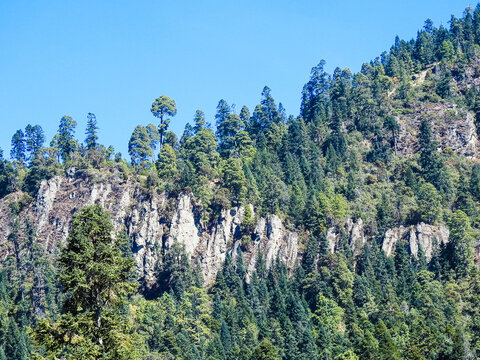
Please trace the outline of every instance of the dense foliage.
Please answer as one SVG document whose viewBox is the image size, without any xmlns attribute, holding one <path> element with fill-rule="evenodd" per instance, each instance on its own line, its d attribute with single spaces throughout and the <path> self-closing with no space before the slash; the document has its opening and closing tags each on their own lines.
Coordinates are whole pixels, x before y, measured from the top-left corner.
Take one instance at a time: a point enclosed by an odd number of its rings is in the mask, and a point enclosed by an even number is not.
<svg viewBox="0 0 480 360">
<path fill-rule="evenodd" d="M 480 165 L 475 157 L 463 156 L 438 141 L 431 113 L 441 105 L 462 121 L 468 111 L 480 120 L 480 88 L 475 80 L 480 72 L 480 6 L 473 10 L 468 8 L 460 20 L 452 16 L 449 28 L 435 28 L 429 19 L 414 40 L 396 40 L 391 49 L 367 64 L 357 74 L 338 68 L 328 75 L 324 60 L 312 69 L 310 79 L 302 90 L 300 116 L 288 116 L 266 86 L 253 112 L 245 106 L 238 112 L 223 99 L 218 103 L 214 129 L 199 109 L 179 139 L 167 127 L 177 111 L 175 101 L 163 95 L 155 99 L 150 110 L 160 123 L 136 126 L 127 145 L 131 161 L 98 143 L 96 115 L 88 113 L 85 146 L 75 139 L 76 121 L 65 115 L 48 147 L 39 124 L 18 130 L 12 137 L 11 162 L 0 155 L 0 197 L 11 200 L 9 216 L 13 230 L 7 240 L 14 252 L 3 261 L 0 274 L 0 359 L 69 359 L 337 359 L 474 359 L 480 356 L 480 275 L 475 263 L 475 241 L 480 233 Z M 99 206 L 87 207 L 76 214 L 66 247 L 48 255 L 37 243 L 32 219 L 19 217 L 20 212 L 33 201 L 41 181 L 72 169 L 111 172 L 140 183 L 149 191 L 164 191 L 171 196 L 190 190 L 202 207 L 203 222 L 212 222 L 224 207 L 252 204 L 256 215 L 247 206 L 241 232 L 242 248 L 228 256 L 214 283 L 204 286 L 197 263 L 192 263 L 182 247 L 175 244 L 163 255 L 158 271 L 158 291 L 146 297 L 132 288 L 131 254 L 126 237 L 113 235 L 109 217 Z M 302 235 L 301 258 L 294 270 L 277 261 L 268 269 L 263 254 L 259 254 L 254 272 L 247 272 L 242 252 L 249 249 L 254 216 L 278 214 L 287 226 Z M 405 242 L 397 244 L 394 255 L 388 258 L 380 247 L 386 230 L 415 223 L 447 224 L 450 230 L 450 243 L 439 248 L 428 263 L 421 248 L 414 257 Z M 340 240 L 334 255 L 328 250 L 326 234 L 328 228 L 342 229 L 347 219 L 362 219 L 371 239 L 360 252 L 354 252 L 346 240 Z M 399 123 L 400 117 L 417 115 L 417 127 Z M 407 141 L 404 132 L 414 132 L 414 143 Z"/>
</svg>

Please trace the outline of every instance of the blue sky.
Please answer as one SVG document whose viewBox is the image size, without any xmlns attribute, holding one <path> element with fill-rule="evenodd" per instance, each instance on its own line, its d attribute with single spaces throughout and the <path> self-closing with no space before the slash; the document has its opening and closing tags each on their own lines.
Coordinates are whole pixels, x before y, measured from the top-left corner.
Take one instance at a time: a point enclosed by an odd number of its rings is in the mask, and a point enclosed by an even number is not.
<svg viewBox="0 0 480 360">
<path fill-rule="evenodd" d="M 345 1 L 304 0 L 250 1 L 224 1 L 82 0 L 0 0 L 0 147 L 9 155 L 11 137 L 16 130 L 30 124 L 41 124 L 49 142 L 58 127 L 60 118 L 67 113 L 78 122 L 77 138 L 83 140 L 88 111 L 96 114 L 99 127 L 99 143 L 113 146 L 127 157 L 127 143 L 136 124 L 157 123 L 149 111 L 152 102 L 158 95 L 166 95 L 176 100 L 178 113 L 171 123 L 171 129 L 180 135 L 186 122 L 192 119 L 196 109 L 202 109 L 212 123 L 218 101 L 222 98 L 239 109 L 245 104 L 252 110 L 259 101 L 262 88 L 268 84 L 276 101 L 282 102 L 288 114 L 298 115 L 301 89 L 309 76 L 310 69 L 322 59 L 327 60 L 327 69 L 331 71 L 336 67 L 348 67 L 355 72 L 366 62 L 377 56 L 392 45 L 395 35 L 408 39 L 414 37 L 426 18 L 431 18 L 436 26 L 443 23 L 446 27 L 451 14 L 460 17 L 467 6 L 475 7 L 476 2 L 459 0 Z"/>
</svg>

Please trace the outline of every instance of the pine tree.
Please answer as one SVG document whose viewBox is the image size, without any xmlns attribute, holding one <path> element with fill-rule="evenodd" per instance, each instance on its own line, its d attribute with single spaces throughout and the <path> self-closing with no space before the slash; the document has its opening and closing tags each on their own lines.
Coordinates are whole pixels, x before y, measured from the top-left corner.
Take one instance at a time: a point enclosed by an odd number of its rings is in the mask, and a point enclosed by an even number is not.
<svg viewBox="0 0 480 360">
<path fill-rule="evenodd" d="M 194 122 L 193 133 L 196 134 L 201 131 L 207 126 L 204 112 L 200 110 L 196 110 L 196 112 L 194 118 Z"/>
<path fill-rule="evenodd" d="M 239 204 L 245 199 L 247 182 L 241 164 L 237 159 L 233 158 L 229 158 L 224 162 L 222 169 L 223 169 L 224 181 L 225 186 L 231 191 L 233 196 L 232 200 Z"/>
<path fill-rule="evenodd" d="M 19 328 L 14 318 L 10 318 L 8 327 L 5 338 L 5 344 L 4 355 L 7 359 L 16 360 L 28 360 L 28 353 L 25 335 Z"/>
<path fill-rule="evenodd" d="M 448 224 L 450 231 L 449 242 L 447 246 L 448 257 L 450 262 L 451 268 L 455 270 L 457 276 L 461 277 L 468 274 L 473 264 L 473 236 L 469 218 L 463 211 L 458 210 L 452 215 Z"/>
<path fill-rule="evenodd" d="M 151 143 L 151 139 L 146 128 L 140 125 L 137 125 L 134 130 L 131 136 L 128 146 L 128 152 L 131 157 L 132 163 L 137 165 L 146 160 L 153 155 L 153 151 L 150 145 Z"/>
<path fill-rule="evenodd" d="M 217 118 L 222 120 L 217 120 L 217 128 L 216 135 L 218 139 L 219 147 L 220 154 L 224 157 L 228 157 L 235 147 L 235 141 L 237 133 L 242 130 L 243 124 L 239 116 L 235 114 L 228 114 L 224 119 L 222 115 L 218 114 Z"/>
<path fill-rule="evenodd" d="M 1 198 L 13 190 L 13 186 L 11 176 L 14 172 L 12 164 L 3 158 L 3 152 L 1 148 L 0 151 L 0 198 Z"/>
<path fill-rule="evenodd" d="M 87 126 L 85 134 L 86 134 L 86 138 L 85 141 L 87 150 L 89 150 L 96 149 L 98 137 L 97 132 L 98 129 L 97 122 L 95 114 L 91 113 L 87 113 Z"/>
<path fill-rule="evenodd" d="M 174 180 L 178 174 L 177 161 L 177 157 L 175 151 L 169 144 L 165 144 L 162 148 L 159 155 L 159 159 L 157 163 L 157 168 L 158 174 L 161 178 L 170 180 Z"/>
<path fill-rule="evenodd" d="M 215 139 L 215 136 L 210 128 L 205 128 L 200 131 L 194 136 L 187 140 L 182 150 L 182 157 L 192 165 L 197 175 L 203 176 L 207 178 L 213 178 L 216 172 L 215 169 L 218 165 L 219 159 L 219 155 L 217 151 L 217 143 Z"/>
<path fill-rule="evenodd" d="M 416 191 L 417 189 L 417 180 L 410 165 L 408 167 L 405 173 L 405 185 L 409 187 L 413 190 Z"/>
<path fill-rule="evenodd" d="M 391 202 L 387 197 L 385 193 L 382 193 L 381 199 L 376 208 L 377 213 L 376 218 L 378 226 L 378 230 L 380 234 L 383 234 L 386 230 L 392 226 L 394 222 L 393 207 L 391 206 Z"/>
<path fill-rule="evenodd" d="M 224 320 L 221 324 L 220 334 L 220 338 L 224 349 L 227 356 L 231 353 L 232 347 L 232 341 L 229 329 Z"/>
<path fill-rule="evenodd" d="M 330 144 L 327 149 L 326 154 L 326 171 L 327 171 L 333 174 L 336 174 L 339 168 L 340 164 L 339 158 L 333 145 L 331 144 Z"/>
<path fill-rule="evenodd" d="M 391 133 L 392 138 L 391 140 L 392 146 L 396 155 L 397 151 L 397 141 L 400 131 L 400 127 L 394 117 L 390 116 L 389 116 L 385 118 L 384 123 L 385 128 L 389 130 Z"/>
<path fill-rule="evenodd" d="M 28 154 L 27 158 L 31 161 L 35 156 L 39 150 L 43 145 L 45 141 L 45 137 L 44 132 L 41 126 L 37 125 L 32 126 L 28 124 L 25 129 L 25 140 L 26 150 Z"/>
<path fill-rule="evenodd" d="M 263 339 L 254 350 L 252 355 L 250 359 L 253 360 L 279 360 L 281 359 L 279 355 L 278 356 L 278 351 L 276 347 L 267 339 Z"/>
<path fill-rule="evenodd" d="M 469 188 L 470 192 L 474 198 L 478 201 L 480 201 L 480 164 L 475 164 L 472 169 L 469 185 Z"/>
<path fill-rule="evenodd" d="M 282 119 L 278 111 L 274 100 L 271 94 L 271 89 L 267 86 L 265 86 L 262 91 L 260 104 L 265 115 L 267 119 L 267 124 L 280 122 Z"/>
<path fill-rule="evenodd" d="M 191 124 L 187 122 L 184 129 L 183 133 L 180 139 L 180 145 L 184 145 L 186 141 L 194 135 L 194 129 L 191 125 Z"/>
<path fill-rule="evenodd" d="M 17 163 L 22 163 L 26 160 L 26 156 L 25 151 L 26 150 L 25 143 L 25 139 L 23 131 L 20 129 L 15 132 L 15 133 L 12 138 L 11 143 L 11 150 L 10 155 L 12 159 L 13 160 L 19 162 Z"/>
<path fill-rule="evenodd" d="M 375 328 L 375 336 L 379 342 L 378 357 L 379 360 L 396 360 L 396 359 L 400 360 L 401 358 L 399 351 L 392 338 L 389 331 L 382 320 L 379 320 Z"/>
<path fill-rule="evenodd" d="M 347 200 L 351 201 L 355 200 L 356 196 L 356 182 L 355 175 L 353 171 L 348 172 L 347 182 L 347 186 L 345 192 L 345 196 Z"/>
<path fill-rule="evenodd" d="M 152 104 L 151 109 L 152 114 L 160 120 L 160 125 L 159 123 L 158 129 L 160 136 L 160 147 L 162 146 L 165 134 L 168 129 L 168 126 L 171 120 L 165 117 L 170 116 L 172 117 L 176 115 L 177 111 L 176 104 L 174 100 L 166 96 L 162 95 L 154 100 Z"/>
<path fill-rule="evenodd" d="M 66 115 L 61 118 L 59 127 L 56 138 L 54 138 L 54 145 L 58 148 L 60 156 L 64 162 L 70 159 L 71 154 L 77 149 L 78 145 L 74 137 L 75 130 L 77 123 L 69 116 Z"/>
<path fill-rule="evenodd" d="M 426 222 L 430 224 L 434 224 L 438 220 L 440 216 L 442 211 L 441 202 L 441 198 L 436 189 L 432 184 L 428 183 L 424 183 L 420 188 L 418 192 L 418 198 L 417 202 L 418 206 L 418 213 L 421 220 Z"/>
<path fill-rule="evenodd" d="M 243 106 L 240 111 L 239 116 L 244 125 L 247 126 L 249 125 L 251 116 L 250 117 L 250 112 L 247 106 Z"/>
<path fill-rule="evenodd" d="M 43 346 L 51 356 L 62 354 L 67 347 L 76 358 L 97 358 L 103 353 L 109 353 L 113 358 L 126 359 L 130 357 L 128 350 L 131 339 L 125 331 L 126 325 L 120 311 L 125 298 L 135 290 L 135 284 L 130 282 L 133 263 L 133 259 L 125 258 L 122 253 L 123 244 L 121 242 L 122 237 L 112 238 L 113 226 L 108 214 L 98 205 L 84 207 L 74 218 L 67 242 L 59 257 L 60 273 L 59 277 L 65 296 L 63 307 L 63 314 L 56 323 L 46 320 L 40 321 L 33 335 L 34 340 Z"/>
</svg>

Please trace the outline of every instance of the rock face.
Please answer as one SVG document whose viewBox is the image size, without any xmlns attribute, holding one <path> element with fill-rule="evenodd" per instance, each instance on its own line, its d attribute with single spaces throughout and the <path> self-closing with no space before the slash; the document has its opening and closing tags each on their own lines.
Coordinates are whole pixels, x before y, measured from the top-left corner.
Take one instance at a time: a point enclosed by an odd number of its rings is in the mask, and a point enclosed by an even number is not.
<svg viewBox="0 0 480 360">
<path fill-rule="evenodd" d="M 476 129 L 474 114 L 464 109 L 459 109 L 457 105 L 453 104 L 432 103 L 417 105 L 411 113 L 395 116 L 400 128 L 400 132 L 398 138 L 398 148 L 403 155 L 410 155 L 414 153 L 418 150 L 418 135 L 421 122 L 424 118 L 430 122 L 434 139 L 439 141 L 442 149 L 448 148 L 452 149 L 455 153 L 470 157 L 478 156 L 479 141 Z"/>
<path fill-rule="evenodd" d="M 348 219 L 343 230 L 343 234 L 338 228 L 332 227 L 327 230 L 327 240 L 330 252 L 334 253 L 337 249 L 342 236 L 346 237 L 349 245 L 354 255 L 358 255 L 367 241 L 367 237 L 365 231 L 363 220 L 360 218 L 355 221 Z"/>
<path fill-rule="evenodd" d="M 445 226 L 441 225 L 439 226 L 429 225 L 422 222 L 415 226 L 407 227 L 402 226 L 388 230 L 385 234 L 382 246 L 382 249 L 388 257 L 394 254 L 396 244 L 402 240 L 408 241 L 410 252 L 417 258 L 420 247 L 423 251 L 428 262 L 430 261 L 436 249 L 442 244 L 448 243 L 449 235 L 449 231 Z"/>
<path fill-rule="evenodd" d="M 192 195 L 183 193 L 176 198 L 168 198 L 166 194 L 143 190 L 137 183 L 123 180 L 116 176 L 110 176 L 103 174 L 86 174 L 70 169 L 65 177 L 56 177 L 42 182 L 37 197 L 16 216 L 11 215 L 10 206 L 21 199 L 22 193 L 11 194 L 0 201 L 0 254 L 3 258 L 12 252 L 7 238 L 13 230 L 13 219 L 29 219 L 34 224 L 38 241 L 52 255 L 56 249 L 58 244 L 66 242 L 71 221 L 74 214 L 84 206 L 99 203 L 110 213 L 116 232 L 125 232 L 131 240 L 139 278 L 148 287 L 155 283 L 156 267 L 161 263 L 164 253 L 175 243 L 181 243 L 192 259 L 199 261 L 207 284 L 212 282 L 223 263 L 227 254 L 235 257 L 239 248 L 243 246 L 244 256 L 250 272 L 254 268 L 256 259 L 260 251 L 264 254 L 268 268 L 278 256 L 292 269 L 298 258 L 298 235 L 286 230 L 278 216 L 272 215 L 258 219 L 251 236 L 252 240 L 250 244 L 242 244 L 240 239 L 244 208 L 223 209 L 218 218 L 208 225 L 202 223 L 200 213 Z"/>
<path fill-rule="evenodd" d="M 285 263 L 289 268 L 293 268 L 298 257 L 298 251 L 299 247 L 297 234 L 289 232 L 285 229 L 279 217 L 275 215 L 269 215 L 266 219 L 260 218 L 255 229 L 255 240 L 250 252 L 249 257 L 247 270 L 250 272 L 254 269 L 256 259 L 260 251 L 264 254 L 267 268 L 271 266 L 273 262 L 277 258 Z"/>
<path fill-rule="evenodd" d="M 251 212 L 256 220 L 248 234 L 242 229 L 245 207 L 237 207 L 222 210 L 218 217 L 207 224 L 202 221 L 202 209 L 191 194 L 183 193 L 174 198 L 162 193 L 145 190 L 137 182 L 122 180 L 119 176 L 69 170 L 66 177 L 55 177 L 42 183 L 37 196 L 33 201 L 23 201 L 26 195 L 20 192 L 11 194 L 0 200 L 0 258 L 4 259 L 8 255 L 13 253 L 13 245 L 7 239 L 16 227 L 21 233 L 27 220 L 34 225 L 38 241 L 50 254 L 54 254 L 58 245 L 66 241 L 73 215 L 85 205 L 99 203 L 110 213 L 116 232 L 124 232 L 129 236 L 137 267 L 138 278 L 147 289 L 155 285 L 157 268 L 162 263 L 164 254 L 174 243 L 181 243 L 193 261 L 199 261 L 206 284 L 212 284 L 228 253 L 234 259 L 241 248 L 247 269 L 247 275 L 253 271 L 259 254 L 263 254 L 267 268 L 278 258 L 291 270 L 301 257 L 298 233 L 287 230 L 278 215 L 256 216 L 253 207 L 249 204 Z M 421 223 L 411 227 L 401 227 L 388 230 L 385 235 L 382 248 L 389 257 L 394 254 L 396 244 L 402 240 L 408 241 L 410 252 L 416 257 L 421 247 L 429 261 L 437 245 L 448 242 L 449 230 L 443 226 L 434 226 Z M 354 256 L 358 255 L 369 238 L 366 227 L 361 220 L 348 219 L 342 227 L 333 227 L 327 230 L 327 240 L 331 252 L 337 251 L 348 243 Z"/>
</svg>

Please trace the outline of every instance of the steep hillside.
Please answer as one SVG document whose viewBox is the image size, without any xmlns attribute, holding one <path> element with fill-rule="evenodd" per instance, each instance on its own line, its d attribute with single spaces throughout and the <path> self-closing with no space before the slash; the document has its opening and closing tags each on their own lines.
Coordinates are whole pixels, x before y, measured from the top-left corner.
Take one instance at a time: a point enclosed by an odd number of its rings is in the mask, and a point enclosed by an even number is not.
<svg viewBox="0 0 480 360">
<path fill-rule="evenodd" d="M 293 229 L 287 230 L 278 216 L 273 214 L 262 217 L 257 215 L 252 205 L 246 205 L 252 209 L 245 220 L 245 206 L 222 209 L 218 215 L 208 222 L 203 215 L 204 210 L 191 193 L 184 192 L 177 195 L 144 188 L 136 179 L 124 180 L 116 173 L 78 171 L 71 167 L 65 176 L 57 176 L 42 182 L 35 199 L 30 199 L 27 193 L 18 192 L 8 195 L 0 201 L 0 220 L 3 225 L 0 229 L 1 248 L 1 258 L 5 259 L 15 253 L 17 244 L 11 241 L 12 235 L 19 239 L 26 238 L 26 218 L 33 225 L 37 243 L 46 250 L 50 258 L 55 257 L 60 247 L 65 246 L 74 214 L 85 206 L 99 204 L 110 213 L 116 233 L 126 233 L 131 242 L 132 253 L 136 263 L 138 280 L 148 292 L 156 289 L 163 256 L 174 243 L 180 243 L 192 260 L 200 265 L 206 285 L 212 285 L 227 256 L 235 258 L 239 249 L 245 257 L 248 275 L 253 272 L 259 252 L 264 255 L 267 269 L 278 259 L 287 265 L 291 272 L 302 259 L 302 254 L 305 249 L 308 231 L 297 232 Z M 386 231 L 382 247 L 387 256 L 393 256 L 396 244 L 403 239 L 407 239 L 411 254 L 417 257 L 419 248 L 423 249 L 426 259 L 430 261 L 435 251 L 439 250 L 440 245 L 448 243 L 449 231 L 443 225 L 437 226 L 420 223 L 416 227 L 406 228 L 402 226 Z M 375 239 L 360 217 L 357 221 L 350 219 L 338 226 L 330 227 L 325 234 L 329 250 L 332 254 L 342 248 L 342 236 L 355 256 L 360 255 L 366 243 Z"/>
<path fill-rule="evenodd" d="M 175 197 L 152 190 L 143 189 L 137 182 L 129 180 L 125 181 L 113 174 L 109 176 L 99 172 L 86 173 L 69 169 L 70 176 L 58 176 L 42 182 L 35 200 L 28 203 L 15 215 L 10 208 L 26 195 L 19 192 L 5 197 L 0 203 L 0 220 L 4 225 L 0 230 L 2 257 L 4 259 L 15 251 L 14 244 L 8 240 L 14 231 L 20 239 L 26 235 L 24 224 L 15 225 L 15 219 L 30 219 L 35 228 L 36 242 L 46 249 L 53 257 L 59 246 L 66 244 L 73 213 L 88 205 L 99 204 L 111 214 L 116 233 L 125 232 L 131 240 L 132 251 L 137 265 L 138 278 L 149 289 L 155 286 L 156 276 L 163 254 L 175 243 L 181 243 L 189 255 L 200 262 L 206 284 L 211 284 L 224 261 L 227 252 L 234 257 L 239 246 L 244 250 L 250 272 L 254 267 L 258 251 L 263 251 L 268 269 L 277 257 L 292 269 L 298 259 L 298 238 L 296 233 L 286 230 L 278 216 L 257 217 L 252 210 L 248 232 L 243 225 L 245 207 L 222 209 L 218 217 L 207 223 L 202 220 L 201 208 L 190 193 L 182 193 Z M 248 236 L 247 242 L 242 236 Z"/>
<path fill-rule="evenodd" d="M 328 74 L 323 60 L 312 68 L 310 78 L 302 90 L 300 114 L 290 115 L 274 100 L 271 88 L 264 87 L 258 105 L 251 111 L 245 105 L 239 110 L 222 99 L 212 120 L 199 109 L 179 139 L 168 127 L 177 112 L 175 100 L 163 95 L 155 98 L 150 109 L 156 124 L 135 125 L 128 145 L 129 159 L 98 142 L 96 116 L 89 112 L 85 142 L 75 139 L 76 121 L 66 114 L 60 120 L 59 129 L 47 147 L 41 125 L 30 125 L 12 135 L 11 160 L 0 160 L 0 359 L 186 359 L 190 360 L 327 359 L 477 359 L 480 355 L 480 139 L 480 6 L 451 21 L 449 29 L 427 22 L 411 41 L 396 39 L 390 50 L 364 65 L 358 73 L 338 68 Z"/>
</svg>

